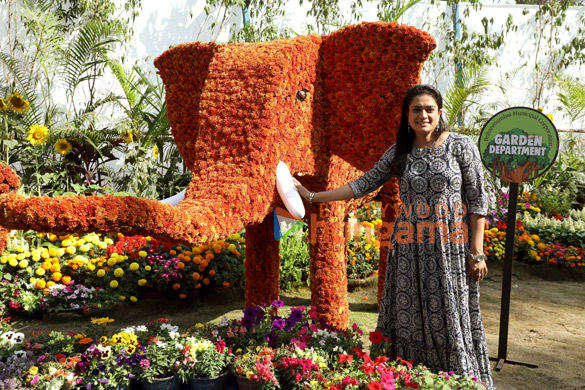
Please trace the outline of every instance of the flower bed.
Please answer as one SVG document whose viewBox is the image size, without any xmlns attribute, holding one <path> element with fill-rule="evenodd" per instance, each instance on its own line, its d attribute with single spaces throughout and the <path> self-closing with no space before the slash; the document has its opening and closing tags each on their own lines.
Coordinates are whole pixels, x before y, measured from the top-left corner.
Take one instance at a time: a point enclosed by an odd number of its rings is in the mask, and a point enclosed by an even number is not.
<svg viewBox="0 0 585 390">
<path fill-rule="evenodd" d="M 165 243 L 146 237 L 127 237 L 120 235 L 113 237 L 91 234 L 79 237 L 71 235 L 59 236 L 52 234 L 41 234 L 12 240 L 0 258 L 0 295 L 6 306 L 15 311 L 33 312 L 41 310 L 58 311 L 74 309 L 85 312 L 123 300 L 136 302 L 144 292 L 154 291 L 171 294 L 183 299 L 201 289 L 215 286 L 226 287 L 243 285 L 243 249 L 244 238 L 236 234 L 227 239 L 196 247 L 188 247 Z"/>
<path fill-rule="evenodd" d="M 519 196 L 518 208 L 520 215 L 517 221 L 515 243 L 516 260 L 531 264 L 541 263 L 558 265 L 572 268 L 579 267 L 585 267 L 585 209 L 579 210 L 569 210 L 564 216 L 555 212 L 550 214 L 543 213 L 541 199 L 536 193 L 525 192 Z M 492 212 L 486 220 L 486 227 L 484 235 L 484 249 L 487 256 L 492 259 L 503 260 L 505 252 L 507 208 L 506 204 L 507 194 L 504 193 L 497 203 L 494 203 Z"/>
<path fill-rule="evenodd" d="M 71 389 L 76 388 L 107 389 L 137 381 L 148 382 L 160 376 L 177 376 L 185 383 L 195 378 L 214 378 L 221 373 L 230 372 L 258 385 L 260 389 L 393 389 L 418 388 L 485 389 L 474 376 L 460 376 L 453 373 L 432 373 L 425 368 L 400 359 L 393 361 L 379 354 L 390 341 L 373 331 L 369 338 L 376 347 L 371 355 L 365 352 L 361 339 L 361 330 L 355 325 L 346 331 L 340 331 L 316 322 L 316 308 L 295 307 L 286 315 L 279 315 L 277 311 L 284 303 L 277 301 L 272 304 L 245 310 L 241 318 L 232 320 L 223 319 L 217 324 L 196 324 L 190 329 L 182 332 L 165 319 L 154 320 L 144 325 L 115 329 L 114 320 L 109 318 L 97 318 L 81 332 L 38 332 L 25 341 L 24 335 L 11 329 L 14 325 L 3 322 L 2 337 L 2 354 L 0 358 L 0 386 L 10 383 L 11 389 Z"/>
</svg>

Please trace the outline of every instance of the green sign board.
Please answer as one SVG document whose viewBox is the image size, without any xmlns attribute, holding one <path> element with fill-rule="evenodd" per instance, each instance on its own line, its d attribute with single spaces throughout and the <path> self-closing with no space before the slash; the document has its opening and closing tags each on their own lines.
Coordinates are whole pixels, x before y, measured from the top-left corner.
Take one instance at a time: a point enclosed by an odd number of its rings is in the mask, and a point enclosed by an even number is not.
<svg viewBox="0 0 585 390">
<path fill-rule="evenodd" d="M 507 182 L 518 183 L 534 179 L 545 173 L 552 165 L 556 159 L 558 153 L 559 141 L 557 130 L 549 118 L 539 111 L 525 107 L 512 107 L 499 112 L 490 118 L 483 128 L 479 140 L 479 149 L 484 165 L 494 175 Z"/>
</svg>

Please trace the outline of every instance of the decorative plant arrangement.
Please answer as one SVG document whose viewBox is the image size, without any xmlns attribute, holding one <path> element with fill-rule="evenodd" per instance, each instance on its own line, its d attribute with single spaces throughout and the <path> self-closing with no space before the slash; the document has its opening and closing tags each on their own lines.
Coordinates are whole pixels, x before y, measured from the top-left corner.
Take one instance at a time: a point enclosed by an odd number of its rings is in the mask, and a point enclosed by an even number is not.
<svg viewBox="0 0 585 390">
<path fill-rule="evenodd" d="M 278 315 L 277 310 L 282 308 L 283 302 L 277 301 L 269 305 L 262 304 L 252 310 L 246 309 L 242 317 L 231 320 L 224 319 L 216 324 L 198 324 L 183 332 L 163 318 L 155 319 L 146 324 L 116 329 L 114 319 L 106 317 L 93 319 L 86 329 L 76 332 L 37 332 L 27 340 L 23 334 L 13 330 L 14 323 L 3 323 L 0 364 L 0 383 L 10 385 L 12 389 L 63 389 L 86 388 L 103 390 L 126 386 L 132 382 L 139 382 L 144 389 L 165 379 L 175 386 L 209 386 L 221 380 L 225 388 L 237 381 L 239 385 L 265 389 L 390 389 L 410 388 L 433 389 L 440 387 L 467 389 L 485 389 L 476 378 L 445 373 L 431 373 L 423 367 L 400 359 L 393 361 L 379 354 L 392 342 L 375 332 L 370 333 L 373 354 L 365 353 L 360 330 L 355 324 L 347 331 L 336 330 L 315 321 L 316 308 L 294 307 L 286 314 Z"/>
</svg>

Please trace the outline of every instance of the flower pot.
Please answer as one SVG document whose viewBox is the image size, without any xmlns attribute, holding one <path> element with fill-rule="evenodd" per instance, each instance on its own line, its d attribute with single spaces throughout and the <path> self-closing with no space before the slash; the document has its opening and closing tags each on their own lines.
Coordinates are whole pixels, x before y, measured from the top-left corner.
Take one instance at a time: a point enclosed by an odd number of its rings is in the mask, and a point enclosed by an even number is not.
<svg viewBox="0 0 585 390">
<path fill-rule="evenodd" d="M 154 378 L 152 382 L 141 382 L 141 386 L 143 390 L 179 390 L 181 387 L 181 382 L 177 376 L 162 378 Z"/>
<path fill-rule="evenodd" d="M 187 381 L 189 385 L 191 390 L 223 390 L 227 389 L 235 384 L 235 379 L 233 375 L 229 373 L 225 373 L 217 376 L 213 378 L 192 378 Z"/>
<path fill-rule="evenodd" d="M 259 387 L 259 383 L 250 381 L 249 379 L 244 376 L 238 376 L 240 375 L 236 376 L 236 377 L 238 388 L 240 390 L 257 390 Z"/>
</svg>

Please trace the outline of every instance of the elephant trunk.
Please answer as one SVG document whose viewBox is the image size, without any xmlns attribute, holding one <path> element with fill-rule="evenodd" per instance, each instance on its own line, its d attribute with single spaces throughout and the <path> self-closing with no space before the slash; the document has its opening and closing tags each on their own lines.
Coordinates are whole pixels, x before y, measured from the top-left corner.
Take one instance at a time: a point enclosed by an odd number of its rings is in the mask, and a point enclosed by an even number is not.
<svg viewBox="0 0 585 390">
<path fill-rule="evenodd" d="M 56 197 L 29 197 L 11 192 L 0 195 L 0 226 L 7 229 L 32 230 L 43 232 L 66 233 L 85 233 L 89 232 L 135 234 L 154 237 L 162 240 L 197 245 L 226 237 L 241 230 L 248 223 L 259 223 L 268 211 L 270 204 L 256 194 L 261 193 L 274 192 L 274 181 L 260 176 L 257 182 L 235 182 L 229 179 L 216 183 L 216 191 L 200 188 L 193 181 L 188 191 L 188 195 L 199 195 L 199 198 L 187 198 L 176 206 L 162 203 L 156 200 L 127 196 L 123 197 L 107 195 L 103 196 L 80 196 L 72 195 Z M 250 191 L 248 186 L 257 187 Z"/>
</svg>

